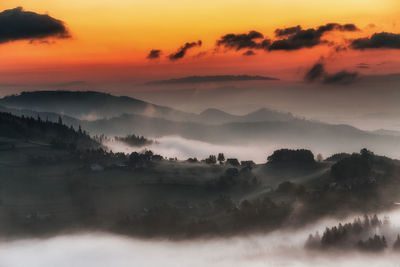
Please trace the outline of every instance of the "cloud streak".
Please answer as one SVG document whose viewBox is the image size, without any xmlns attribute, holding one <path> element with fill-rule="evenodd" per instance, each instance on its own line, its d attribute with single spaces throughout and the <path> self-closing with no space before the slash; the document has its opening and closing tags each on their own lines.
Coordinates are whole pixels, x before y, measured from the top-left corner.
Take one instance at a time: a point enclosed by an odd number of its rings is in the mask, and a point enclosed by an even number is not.
<svg viewBox="0 0 400 267">
<path fill-rule="evenodd" d="M 275 35 L 278 37 L 282 37 L 294 34 L 302 30 L 302 28 L 299 24 L 298 26 L 285 28 L 281 29 L 276 29 L 275 31 Z"/>
<path fill-rule="evenodd" d="M 323 83 L 326 84 L 348 84 L 353 82 L 358 76 L 358 72 L 351 72 L 344 70 L 333 74 L 326 74 L 323 80 Z"/>
<path fill-rule="evenodd" d="M 322 59 L 320 61 L 313 65 L 307 73 L 305 74 L 304 79 L 307 82 L 319 82 L 325 84 L 342 84 L 342 85 L 351 83 L 355 81 L 358 76 L 358 72 L 351 72 L 344 70 L 331 74 L 326 71 L 325 69 L 325 65 Z"/>
<path fill-rule="evenodd" d="M 242 56 L 252 56 L 256 54 L 254 50 L 263 50 L 267 52 L 277 51 L 281 50 L 286 51 L 293 51 L 305 48 L 312 48 L 319 45 L 326 44 L 333 46 L 335 45 L 336 52 L 344 51 L 349 47 L 348 43 L 344 45 L 342 44 L 338 45 L 331 41 L 322 39 L 327 33 L 336 31 L 341 32 L 355 32 L 361 30 L 354 24 L 350 24 L 329 23 L 313 28 L 304 28 L 300 25 L 284 28 L 279 28 L 274 31 L 275 39 L 266 38 L 260 31 L 253 30 L 243 33 L 229 33 L 221 36 L 216 42 L 214 52 L 218 52 L 220 47 L 229 50 L 239 51 L 244 50 Z M 168 57 L 171 61 L 175 61 L 185 57 L 188 50 L 202 45 L 201 41 L 196 42 L 189 42 L 180 47 L 176 52 L 169 55 Z M 353 48 L 364 46 L 368 46 L 366 43 L 376 43 L 366 38 L 353 41 Z M 160 57 L 159 50 L 151 50 L 147 58 L 152 59 Z M 386 36 L 386 38 L 396 39 L 400 36 Z M 371 46 L 376 46 L 378 45 L 368 44 Z M 400 48 L 400 41 L 398 45 Z"/>
<path fill-rule="evenodd" d="M 400 34 L 390 33 L 386 32 L 382 32 L 380 33 L 376 33 L 369 37 L 356 39 L 352 41 L 350 47 L 356 50 L 375 49 L 400 49 Z"/>
<path fill-rule="evenodd" d="M 255 52 L 251 50 L 248 50 L 241 55 L 246 56 L 253 56 L 257 54 Z"/>
<path fill-rule="evenodd" d="M 278 50 L 284 50 L 288 51 L 297 50 L 304 48 L 311 48 L 318 45 L 323 44 L 328 42 L 321 39 L 327 32 L 337 31 L 346 32 L 353 32 L 359 30 L 357 26 L 353 24 L 349 24 L 327 23 L 329 24 L 322 25 L 316 28 L 303 29 L 300 25 L 293 27 L 281 29 L 277 29 L 274 34 L 278 37 L 286 37 L 283 39 L 275 40 L 269 48 L 269 51 Z"/>
<path fill-rule="evenodd" d="M 325 67 L 323 63 L 321 62 L 317 62 L 319 63 L 314 64 L 310 70 L 305 74 L 304 80 L 308 82 L 313 82 L 321 79 L 325 74 Z"/>
<path fill-rule="evenodd" d="M 216 45 L 219 47 L 224 47 L 228 49 L 236 50 L 238 51 L 244 49 L 262 49 L 267 50 L 271 43 L 269 39 L 264 39 L 264 35 L 257 31 L 249 31 L 251 32 L 238 34 L 230 33 L 223 36 L 217 41 Z"/>
<path fill-rule="evenodd" d="M 181 47 L 174 53 L 170 54 L 168 58 L 172 61 L 175 61 L 184 58 L 188 50 L 189 50 L 195 47 L 201 47 L 202 45 L 202 41 L 200 40 L 196 42 L 188 42 Z"/>
<path fill-rule="evenodd" d="M 26 11 L 21 7 L 17 7 L 17 8 L 6 10 L 0 13 L 0 43 L 3 43 L 20 40 L 30 40 L 50 38 L 69 38 L 70 35 L 63 22 L 47 15 L 38 14 L 30 11 Z"/>
<path fill-rule="evenodd" d="M 149 59 L 156 59 L 160 58 L 162 51 L 157 49 L 152 49 L 149 53 L 146 58 Z"/>
</svg>

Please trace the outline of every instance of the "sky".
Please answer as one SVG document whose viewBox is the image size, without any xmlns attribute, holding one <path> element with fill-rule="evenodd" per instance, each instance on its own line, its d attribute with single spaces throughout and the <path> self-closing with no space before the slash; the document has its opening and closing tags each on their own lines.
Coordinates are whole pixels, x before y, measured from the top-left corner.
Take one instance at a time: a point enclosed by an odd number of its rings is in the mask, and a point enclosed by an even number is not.
<svg viewBox="0 0 400 267">
<path fill-rule="evenodd" d="M 359 38 L 367 38 L 376 33 L 400 33 L 397 19 L 400 12 L 400 2 L 395 0 L 294 0 L 266 1 L 256 0 L 242 1 L 234 0 L 204 1 L 172 0 L 168 1 L 156 0 L 140 1 L 130 0 L 1 0 L 0 11 L 21 8 L 20 13 L 33 12 L 37 16 L 45 14 L 64 27 L 60 32 L 47 32 L 13 37 L 1 42 L 1 34 L 7 35 L 21 17 L 17 16 L 5 19 L 5 11 L 0 14 L 0 84 L 6 85 L 66 83 L 80 81 L 96 83 L 138 83 L 149 80 L 174 78 L 189 75 L 245 74 L 270 76 L 290 81 L 302 79 L 305 72 L 322 57 L 328 70 L 334 73 L 341 70 L 354 71 L 364 74 L 380 74 L 396 72 L 399 66 L 400 45 L 375 48 L 351 48 L 352 41 Z M 315 30 L 328 23 L 339 24 L 304 46 L 287 49 L 275 48 L 275 40 L 290 39 L 292 35 L 276 36 L 275 30 L 300 26 L 302 31 Z M 22 30 L 36 30 L 34 20 L 28 28 Z M 346 24 L 354 25 L 354 29 L 343 29 Z M 251 30 L 255 39 L 250 38 Z M 360 67 L 360 63 L 368 65 Z"/>
</svg>

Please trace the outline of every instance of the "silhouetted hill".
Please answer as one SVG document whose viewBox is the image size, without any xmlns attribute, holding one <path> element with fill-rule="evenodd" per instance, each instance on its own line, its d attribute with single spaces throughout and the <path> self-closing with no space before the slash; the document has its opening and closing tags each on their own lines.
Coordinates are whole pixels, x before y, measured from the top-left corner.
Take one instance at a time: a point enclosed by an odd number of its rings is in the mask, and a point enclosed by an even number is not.
<svg viewBox="0 0 400 267">
<path fill-rule="evenodd" d="M 44 119 L 49 116 L 49 121 L 55 121 L 56 113 L 64 114 L 68 116 L 78 116 L 95 119 L 100 115 L 101 119 L 91 121 L 87 120 L 75 120 L 67 116 L 65 123 L 76 128 L 79 124 L 91 134 L 104 134 L 112 136 L 121 136 L 134 133 L 148 137 L 158 137 L 170 135 L 177 135 L 185 138 L 221 144 L 251 144 L 255 145 L 303 147 L 330 154 L 341 152 L 350 152 L 357 151 L 364 147 L 373 148 L 377 153 L 399 157 L 400 145 L 399 137 L 379 134 L 363 131 L 347 125 L 334 125 L 297 119 L 289 113 L 282 113 L 266 109 L 262 109 L 243 116 L 234 115 L 215 109 L 210 109 L 200 114 L 187 113 L 164 107 L 151 104 L 128 97 L 118 97 L 107 94 L 92 92 L 41 91 L 6 97 L 0 100 L 0 104 L 7 106 L 10 111 L 19 115 L 31 113 Z"/>
<path fill-rule="evenodd" d="M 263 108 L 248 114 L 241 117 L 238 121 L 256 122 L 267 121 L 287 121 L 295 119 L 295 117 L 290 113 L 285 113 L 272 110 L 265 108 Z"/>
<path fill-rule="evenodd" d="M 82 122 L 83 127 L 93 134 L 104 134 L 112 136 L 117 135 L 124 135 L 132 133 L 154 138 L 163 136 L 176 135 L 189 139 L 198 140 L 212 143 L 223 144 L 248 144 L 264 146 L 277 146 L 282 145 L 296 147 L 303 147 L 322 152 L 326 154 L 333 154 L 341 151 L 348 152 L 359 151 L 361 148 L 366 147 L 373 149 L 379 153 L 386 154 L 391 150 L 397 156 L 396 151 L 400 151 L 400 138 L 391 136 L 383 136 L 363 131 L 347 125 L 334 125 L 297 119 L 286 121 L 237 122 L 216 125 L 187 122 L 170 121 L 162 118 L 155 118 L 139 115 L 133 115 L 125 114 L 118 117 L 88 122 Z"/>
<path fill-rule="evenodd" d="M 68 148 L 80 148 L 84 149 L 89 148 L 95 148 L 100 147 L 98 143 L 91 139 L 87 133 L 80 129 L 77 131 L 70 127 L 64 125 L 61 118 L 57 123 L 55 122 L 45 121 L 39 118 L 27 117 L 22 116 L 22 117 L 15 116 L 9 113 L 0 112 L 0 137 L 3 137 L 15 139 L 21 139 L 51 144 L 57 147 Z"/>
<path fill-rule="evenodd" d="M 39 117 L 43 120 L 51 122 L 58 122 L 59 117 L 61 117 L 64 124 L 68 126 L 72 126 L 76 129 L 78 128 L 81 123 L 81 121 L 73 117 L 52 112 L 40 112 L 32 110 L 26 109 L 22 109 L 10 108 L 2 106 L 0 106 L 0 112 L 9 113 L 13 114 L 13 115 L 21 117 L 22 116 L 28 117 L 39 118 Z"/>
<path fill-rule="evenodd" d="M 396 136 L 400 136 L 400 131 L 390 130 L 383 129 L 379 129 L 379 130 L 372 131 L 372 133 L 380 135 Z"/>
<path fill-rule="evenodd" d="M 205 110 L 201 113 L 199 115 L 199 122 L 203 121 L 208 123 L 217 124 L 224 123 L 236 120 L 239 116 L 233 115 L 217 109 L 210 108 Z"/>
<path fill-rule="evenodd" d="M 183 119 L 191 114 L 189 114 L 169 108 L 151 104 L 134 98 L 123 96 L 114 96 L 109 94 L 91 91 L 36 91 L 34 92 L 24 92 L 18 95 L 7 96 L 0 100 L 0 105 L 13 108 L 34 110 L 41 112 L 53 112 L 61 114 L 65 114 L 71 116 L 81 119 L 93 120 L 101 118 L 118 116 L 125 113 L 134 114 L 144 114 L 150 116 L 157 116 L 161 117 Z"/>
<path fill-rule="evenodd" d="M 274 121 L 287 121 L 295 119 L 293 115 L 289 113 L 285 113 L 268 109 L 267 108 L 263 108 L 244 115 L 233 115 L 218 109 L 208 109 L 199 114 L 199 119 L 196 121 L 198 122 L 216 124 L 220 124 L 234 122 L 251 122 Z"/>
<path fill-rule="evenodd" d="M 162 106 L 156 105 L 130 97 L 124 96 L 114 96 L 109 94 L 91 91 L 36 91 L 34 92 L 24 92 L 19 95 L 15 95 L 7 96 L 0 100 L 0 105 L 15 110 L 9 111 L 17 115 L 37 112 L 42 113 L 55 113 L 77 118 L 81 120 L 95 120 L 120 116 L 123 114 L 136 114 L 167 119 L 173 121 L 185 121 L 196 122 L 206 124 L 218 124 L 239 121 L 253 122 L 254 121 L 263 121 L 288 120 L 293 119 L 293 115 L 266 109 L 261 109 L 255 112 L 245 115 L 234 115 L 215 109 L 210 109 L 205 111 L 200 114 L 189 113 Z M 46 116 L 55 117 L 50 114 L 41 114 Z M 76 122 L 71 121 L 70 124 L 75 125 Z"/>
</svg>

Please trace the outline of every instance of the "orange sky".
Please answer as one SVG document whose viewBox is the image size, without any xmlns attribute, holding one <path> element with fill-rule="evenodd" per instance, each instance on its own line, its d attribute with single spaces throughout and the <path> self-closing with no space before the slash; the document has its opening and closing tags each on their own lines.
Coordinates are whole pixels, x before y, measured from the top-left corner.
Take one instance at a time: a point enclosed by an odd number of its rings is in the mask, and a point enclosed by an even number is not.
<svg viewBox="0 0 400 267">
<path fill-rule="evenodd" d="M 51 44 L 31 43 L 27 40 L 0 44 L 0 83 L 10 83 L 19 81 L 62 81 L 77 80 L 100 81 L 138 81 L 155 78 L 164 78 L 198 74 L 236 74 L 243 73 L 275 76 L 288 80 L 297 79 L 301 72 L 316 61 L 319 57 L 324 56 L 334 63 L 332 68 L 354 68 L 357 63 L 367 61 L 372 64 L 378 64 L 385 60 L 390 64 L 366 71 L 375 73 L 396 72 L 393 66 L 398 66 L 396 60 L 400 52 L 392 51 L 346 52 L 330 57 L 332 48 L 325 46 L 291 52 L 276 52 L 270 53 L 258 51 L 256 56 L 248 57 L 241 56 L 242 52 L 212 53 L 217 39 L 227 33 L 240 33 L 255 30 L 262 32 L 267 37 L 273 37 L 274 29 L 279 28 L 300 25 L 304 28 L 313 27 L 331 22 L 356 24 L 363 31 L 355 33 L 333 33 L 329 36 L 335 40 L 341 40 L 369 35 L 375 32 L 387 31 L 396 33 L 400 32 L 397 19 L 400 14 L 400 0 L 282 0 L 277 1 L 253 0 L 204 0 L 200 1 L 182 0 L 34 0 L 0 0 L 0 10 L 9 9 L 22 6 L 25 10 L 48 14 L 65 22 L 72 35 L 71 39 L 56 40 Z M 192 49 L 185 58 L 176 62 L 170 62 L 165 56 L 173 52 L 185 42 L 203 40 L 203 47 Z M 145 58 L 150 49 L 163 49 L 164 55 L 160 60 L 150 61 Z M 207 51 L 207 55 L 198 59 L 192 56 L 202 51 Z M 367 27 L 373 23 L 375 27 Z"/>
</svg>

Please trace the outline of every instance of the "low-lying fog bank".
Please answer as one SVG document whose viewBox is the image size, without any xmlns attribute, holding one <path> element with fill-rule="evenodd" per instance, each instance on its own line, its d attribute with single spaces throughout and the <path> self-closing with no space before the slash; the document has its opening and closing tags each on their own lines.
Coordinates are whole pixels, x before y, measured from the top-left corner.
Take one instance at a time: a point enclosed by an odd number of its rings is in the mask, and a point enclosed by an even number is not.
<svg viewBox="0 0 400 267">
<path fill-rule="evenodd" d="M 92 234 L 61 236 L 44 240 L 23 240 L 0 243 L 0 266 L 9 267 L 72 267 L 103 267 L 116 266 L 120 267 L 137 266 L 147 267 L 172 266 L 192 266 L 196 267 L 213 266 L 223 267 L 242 266 L 364 266 L 399 266 L 400 258 L 400 253 L 392 252 L 389 248 L 386 252 L 380 253 L 339 252 L 320 253 L 306 250 L 303 247 L 308 234 L 317 231 L 322 232 L 326 226 L 333 226 L 339 222 L 332 220 L 324 220 L 312 226 L 296 231 L 279 231 L 266 235 L 239 237 L 224 239 L 184 241 L 177 242 L 156 240 L 141 240 L 103 234 Z M 392 223 L 398 226 L 400 225 L 400 211 L 379 215 L 382 216 L 389 215 Z"/>
<path fill-rule="evenodd" d="M 170 158 L 176 158 L 180 160 L 187 160 L 185 159 L 196 157 L 200 160 L 206 158 L 210 155 L 216 155 L 223 152 L 226 158 L 236 158 L 239 160 L 252 160 L 257 163 L 264 163 L 267 161 L 267 157 L 273 153 L 276 150 L 285 146 L 278 144 L 271 145 L 261 144 L 257 146 L 253 145 L 222 145 L 187 139 L 177 136 L 165 136 L 157 139 L 152 145 L 139 148 L 130 146 L 120 142 L 112 141 L 108 141 L 104 143 L 106 146 L 114 152 L 119 152 L 130 153 L 136 151 L 141 151 L 145 149 L 151 150 L 155 153 Z"/>
<path fill-rule="evenodd" d="M 170 158 L 176 158 L 179 160 L 184 160 L 195 157 L 200 160 L 206 158 L 211 155 L 217 155 L 224 152 L 225 158 L 237 158 L 239 161 L 244 160 L 251 160 L 258 164 L 266 163 L 267 159 L 274 151 L 282 148 L 295 149 L 310 149 L 315 155 L 322 154 L 324 158 L 328 157 L 336 153 L 352 153 L 360 151 L 364 147 L 370 149 L 380 155 L 395 158 L 400 158 L 399 150 L 391 150 L 391 152 L 383 148 L 379 149 L 368 143 L 361 146 L 350 146 L 346 149 L 339 147 L 332 146 L 322 147 L 310 144 L 311 145 L 298 146 L 287 143 L 268 143 L 268 140 L 264 143 L 230 145 L 224 144 L 215 144 L 202 141 L 188 139 L 178 136 L 165 136 L 156 139 L 152 145 L 140 147 L 132 147 L 122 142 L 108 141 L 102 143 L 114 152 L 130 153 L 135 151 L 139 152 L 145 149 L 151 150 L 155 153 Z"/>
</svg>

